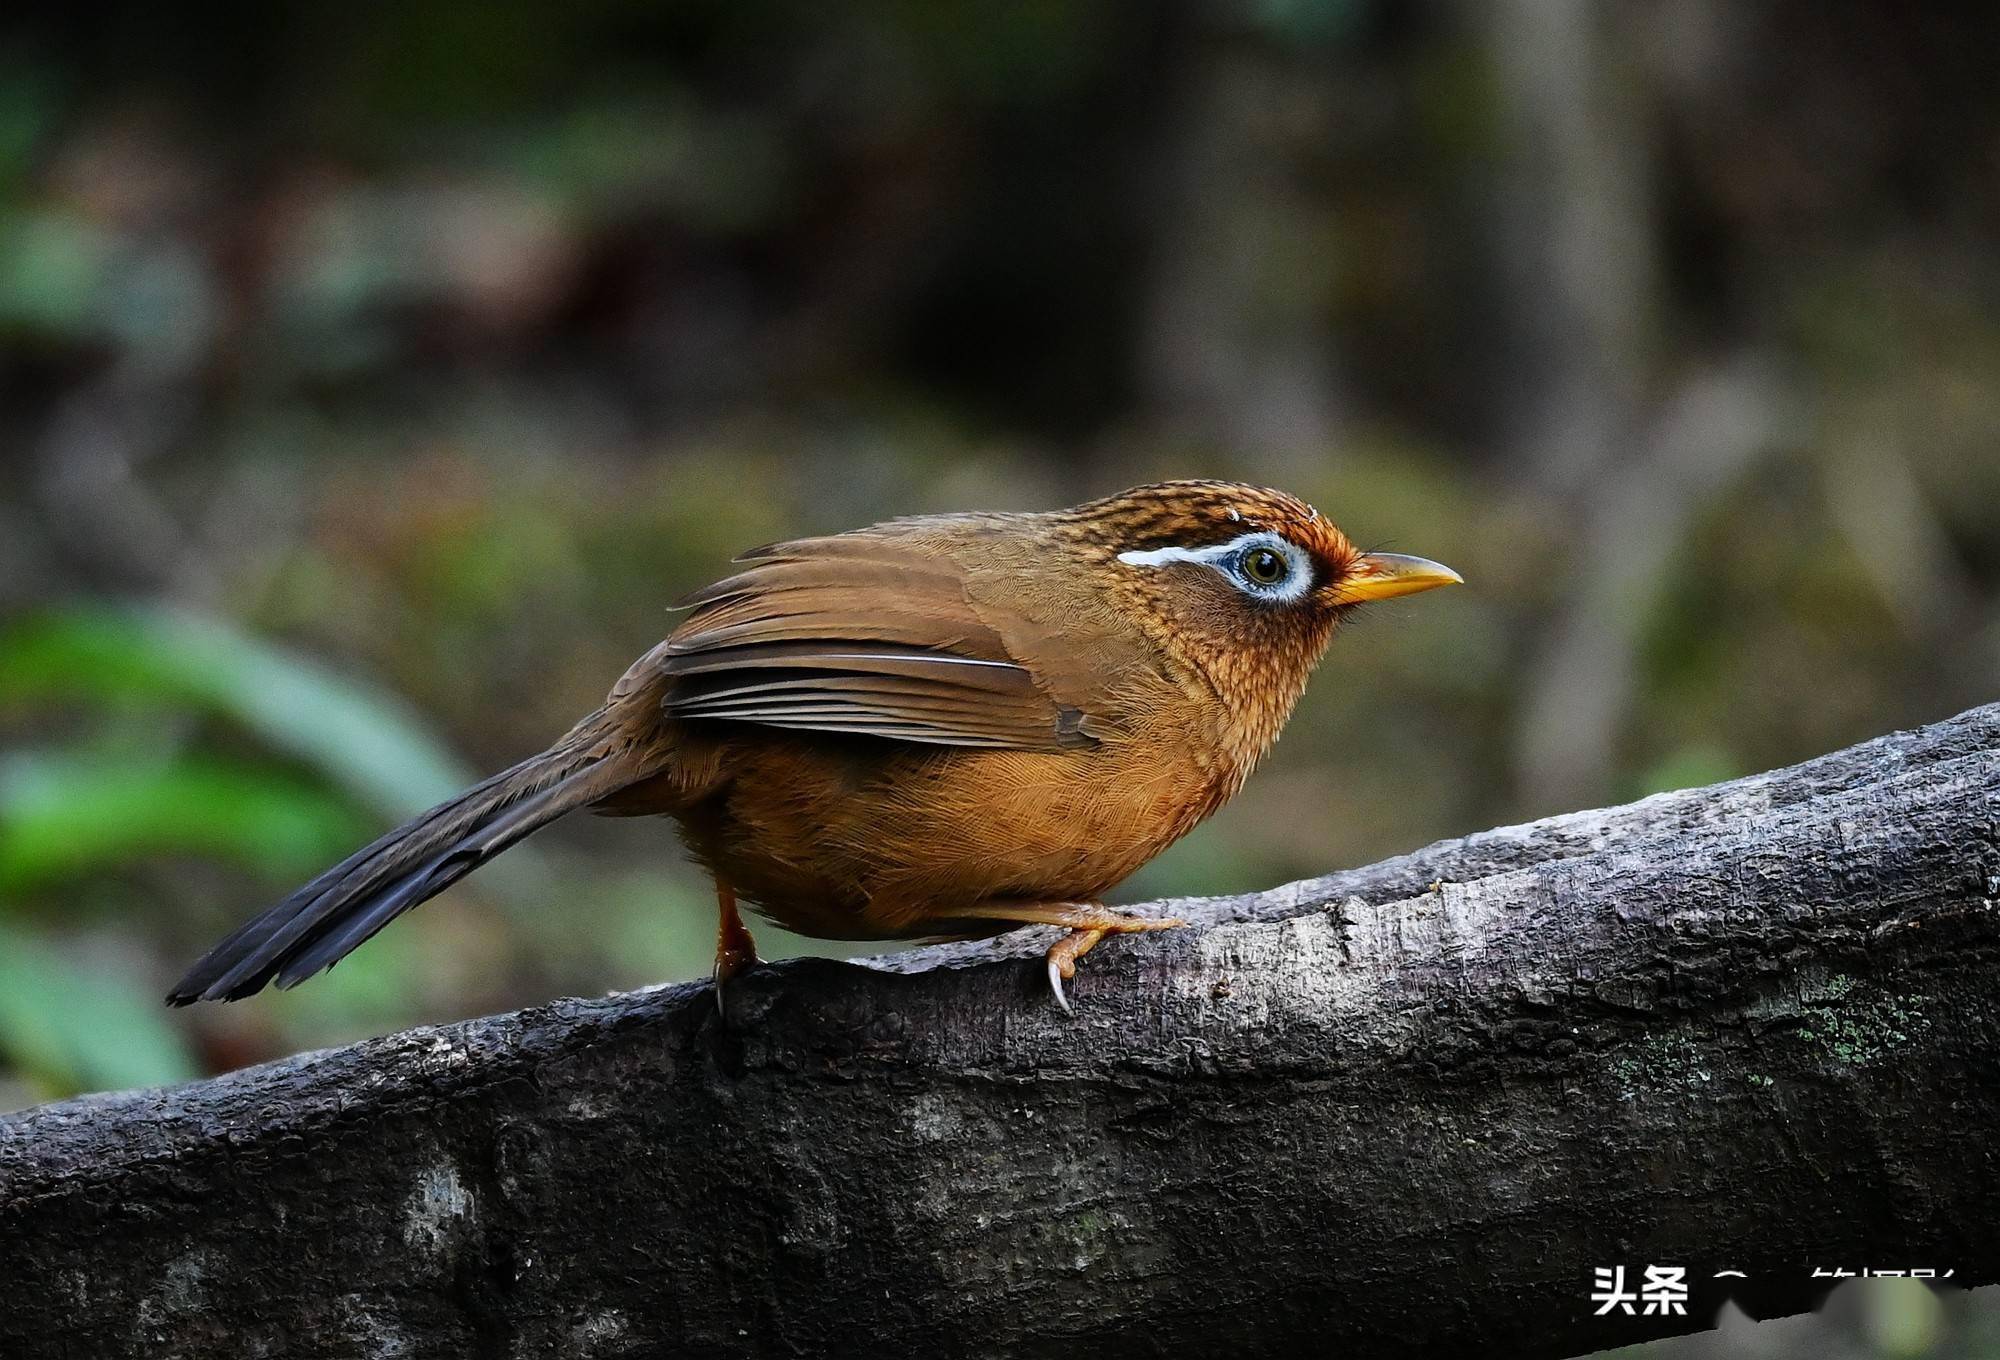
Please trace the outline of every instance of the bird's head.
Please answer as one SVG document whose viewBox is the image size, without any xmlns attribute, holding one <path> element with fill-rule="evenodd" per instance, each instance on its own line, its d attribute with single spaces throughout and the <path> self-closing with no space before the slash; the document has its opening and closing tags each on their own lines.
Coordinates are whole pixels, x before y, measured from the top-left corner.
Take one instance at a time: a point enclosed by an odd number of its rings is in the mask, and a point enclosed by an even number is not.
<svg viewBox="0 0 2000 1360">
<path fill-rule="evenodd" d="M 1176 481 L 1143 486 L 1075 508 L 1067 518 L 1102 558 L 1113 588 L 1136 601 L 1157 639 L 1203 669 L 1232 699 L 1274 712 L 1281 724 L 1329 641 L 1340 618 L 1358 605 L 1461 582 L 1459 574 L 1427 558 L 1359 550 L 1340 529 L 1310 505 L 1282 491 L 1220 481 Z"/>
</svg>

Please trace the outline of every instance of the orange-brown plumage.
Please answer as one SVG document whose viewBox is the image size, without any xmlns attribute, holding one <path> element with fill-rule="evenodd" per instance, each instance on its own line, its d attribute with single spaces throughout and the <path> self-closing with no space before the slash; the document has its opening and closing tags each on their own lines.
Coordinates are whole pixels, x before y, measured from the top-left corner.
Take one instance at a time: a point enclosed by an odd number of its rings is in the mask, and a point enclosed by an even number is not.
<svg viewBox="0 0 2000 1360">
<path fill-rule="evenodd" d="M 286 986 L 332 962 L 383 924 L 538 825 L 577 805 L 619 815 L 671 815 L 724 897 L 719 977 L 748 957 L 747 937 L 729 929 L 737 894 L 794 931 L 833 939 L 985 934 L 1030 921 L 1070 925 L 1074 934 L 1051 954 L 1052 980 L 1107 931 L 1156 926 L 1104 911 L 1101 895 L 1229 799 L 1276 737 L 1348 606 L 1457 579 L 1422 560 L 1363 554 L 1315 510 L 1280 492 L 1226 483 L 1183 482 L 1144 487 L 1061 512 L 920 517 L 759 549 L 740 558 L 741 571 L 689 596 L 684 622 L 621 677 L 604 706 L 548 751 L 365 850 L 216 946 L 169 1000 L 245 995 L 273 978 Z"/>
</svg>

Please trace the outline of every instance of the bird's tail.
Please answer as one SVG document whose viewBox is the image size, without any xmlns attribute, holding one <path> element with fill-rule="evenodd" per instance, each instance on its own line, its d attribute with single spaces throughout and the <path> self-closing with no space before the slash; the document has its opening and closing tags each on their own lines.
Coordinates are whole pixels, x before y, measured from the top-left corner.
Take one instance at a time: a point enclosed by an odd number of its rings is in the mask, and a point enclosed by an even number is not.
<svg viewBox="0 0 2000 1360">
<path fill-rule="evenodd" d="M 371 843 L 238 928 L 208 951 L 167 995 L 168 1005 L 181 1006 L 200 1000 L 235 1000 L 251 995 L 272 982 L 286 989 L 333 965 L 398 916 L 430 898 L 527 835 L 568 812 L 657 773 L 659 762 L 648 758 L 642 746 L 611 740 L 617 719 L 607 710 L 588 719 L 551 749 L 491 777 Z"/>
</svg>

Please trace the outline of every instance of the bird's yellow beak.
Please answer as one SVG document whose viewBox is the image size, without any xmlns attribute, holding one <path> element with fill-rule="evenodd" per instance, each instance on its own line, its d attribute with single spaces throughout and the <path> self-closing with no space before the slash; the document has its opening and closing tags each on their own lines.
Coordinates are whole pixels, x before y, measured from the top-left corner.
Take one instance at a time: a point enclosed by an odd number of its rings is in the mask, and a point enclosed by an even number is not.
<svg viewBox="0 0 2000 1360">
<path fill-rule="evenodd" d="M 1361 556 L 1339 584 L 1339 603 L 1344 604 L 1386 599 L 1420 592 L 1447 585 L 1463 583 L 1463 577 L 1448 567 L 1426 558 L 1396 553 L 1372 553 Z"/>
</svg>

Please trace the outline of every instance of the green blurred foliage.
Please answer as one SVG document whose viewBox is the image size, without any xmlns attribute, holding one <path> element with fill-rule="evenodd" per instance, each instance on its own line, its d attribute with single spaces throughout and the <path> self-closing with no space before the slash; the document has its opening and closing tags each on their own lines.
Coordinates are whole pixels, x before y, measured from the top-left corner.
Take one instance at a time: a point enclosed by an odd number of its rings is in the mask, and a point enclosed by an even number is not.
<svg viewBox="0 0 2000 1360">
<path fill-rule="evenodd" d="M 440 748 L 402 703 L 339 678 L 323 668 L 258 642 L 220 621 L 145 606 L 126 609 L 84 606 L 43 615 L 0 633 L 0 705 L 79 703 L 108 714 L 193 710 L 235 722 L 268 747 L 312 766 L 357 800 L 393 816 L 407 817 L 455 793 L 471 780 L 470 771 Z M 209 796 L 229 797 L 231 771 L 205 768 L 188 776 L 206 780 Z M 205 801 L 190 787 L 191 803 Z"/>
<path fill-rule="evenodd" d="M 146 757 L 18 753 L 0 765 L 0 892 L 22 892 L 162 854 L 195 854 L 225 860 L 270 878 L 305 874 L 320 862 L 341 857 L 365 825 L 346 805 L 316 788 L 267 769 L 191 758 L 165 763 Z"/>
<path fill-rule="evenodd" d="M 84 1089 L 107 1089 L 156 1084 L 194 1077 L 199 1070 L 181 1033 L 163 1022 L 150 996 L 134 988 L 123 969 L 80 966 L 27 931 L 0 919 L 0 1051 L 41 1095 L 58 1095 Z"/>
<path fill-rule="evenodd" d="M 0 714 L 61 707 L 81 716 L 61 748 L 12 751 L 0 760 L 0 987 L 7 995 L 0 1025 L 0 1052 L 35 1089 L 47 1093 L 171 1080 L 195 1071 L 184 1037 L 153 998 L 151 979 L 125 968 L 86 971 L 28 933 L 36 904 L 155 862 L 184 858 L 234 866 L 253 881 L 276 887 L 308 876 L 367 837 L 369 806 L 390 817 L 406 816 L 453 792 L 467 776 L 394 701 L 212 621 L 158 608 L 90 606 L 44 612 L 0 632 Z M 394 1013 L 393 991 L 372 980 L 378 964 L 352 970 L 329 1007 L 353 1010 L 355 994 L 378 993 L 374 1016 Z M 235 759 L 209 754 L 200 723 L 210 718 L 242 731 L 258 748 Z"/>
</svg>

